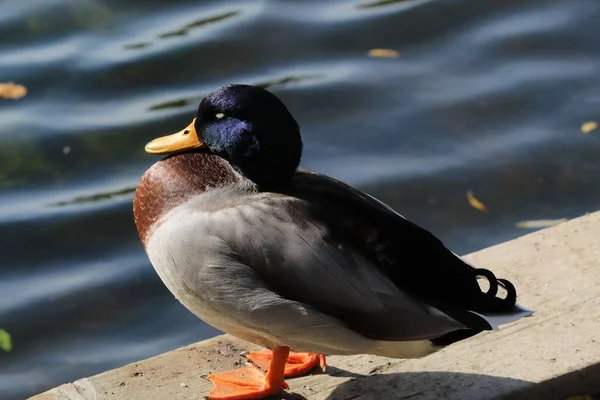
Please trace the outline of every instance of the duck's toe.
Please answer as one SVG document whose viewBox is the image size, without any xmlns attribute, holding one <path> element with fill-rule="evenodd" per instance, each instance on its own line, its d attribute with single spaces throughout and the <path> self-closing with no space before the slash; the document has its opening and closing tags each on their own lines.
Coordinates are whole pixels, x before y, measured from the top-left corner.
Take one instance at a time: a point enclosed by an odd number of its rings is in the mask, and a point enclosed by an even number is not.
<svg viewBox="0 0 600 400">
<path fill-rule="evenodd" d="M 249 366 L 243 368 L 209 375 L 207 378 L 213 383 L 214 387 L 208 396 L 208 400 L 245 400 L 260 399 L 277 394 L 282 388 L 287 390 L 288 386 L 284 380 L 270 379 L 261 370 L 254 366 Z"/>
</svg>

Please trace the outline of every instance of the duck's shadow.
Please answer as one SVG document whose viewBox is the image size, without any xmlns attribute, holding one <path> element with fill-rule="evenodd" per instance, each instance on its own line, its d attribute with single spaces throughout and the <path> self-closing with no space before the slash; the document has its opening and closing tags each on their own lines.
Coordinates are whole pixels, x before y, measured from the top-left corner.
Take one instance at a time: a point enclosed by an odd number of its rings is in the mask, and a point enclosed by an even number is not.
<svg viewBox="0 0 600 400">
<path fill-rule="evenodd" d="M 479 374 L 451 372 L 438 372 L 432 371 L 416 372 L 389 373 L 366 375 L 358 375 L 339 370 L 331 372 L 337 373 L 341 376 L 349 376 L 351 380 L 340 385 L 328 396 L 326 400 L 343 400 L 357 398 L 362 400 L 399 399 L 423 400 L 428 399 L 482 399 L 491 398 L 490 393 L 504 393 L 521 390 L 532 384 L 523 380 Z"/>
<path fill-rule="evenodd" d="M 350 378 L 350 380 L 337 386 L 326 400 L 343 400 L 358 399 L 363 400 L 408 399 L 412 400 L 457 399 L 473 400 L 488 399 L 563 399 L 571 395 L 596 393 L 600 389 L 600 384 L 595 377 L 600 376 L 600 364 L 570 373 L 536 385 L 524 380 L 471 373 L 447 372 L 410 372 L 363 375 L 353 373 L 330 366 L 327 367 L 327 375 Z M 297 400 L 307 400 L 305 396 L 292 392 L 282 393 L 276 399 Z"/>
<path fill-rule="evenodd" d="M 490 398 L 490 392 L 501 393 L 523 389 L 532 384 L 528 381 L 485 375 L 448 372 L 409 372 L 362 375 L 328 366 L 326 375 L 351 378 L 350 380 L 339 385 L 334 390 L 326 399 L 331 400 L 340 400 L 359 399 L 363 400 L 406 399 L 417 400 L 428 399 L 479 399 Z M 291 392 L 281 393 L 275 398 L 283 400 L 307 400 L 306 396 Z"/>
</svg>

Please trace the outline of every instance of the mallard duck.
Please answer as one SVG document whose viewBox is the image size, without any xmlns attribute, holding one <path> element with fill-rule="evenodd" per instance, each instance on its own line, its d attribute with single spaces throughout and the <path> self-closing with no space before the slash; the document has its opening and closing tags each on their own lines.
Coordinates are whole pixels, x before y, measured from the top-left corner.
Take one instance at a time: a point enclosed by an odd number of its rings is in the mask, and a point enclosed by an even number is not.
<svg viewBox="0 0 600 400">
<path fill-rule="evenodd" d="M 300 168 L 302 141 L 299 126 L 284 104 L 272 92 L 253 86 L 236 84 L 223 87 L 208 94 L 200 103 L 192 123 L 180 132 L 150 141 L 144 149 L 150 154 L 168 154 L 144 174 L 134 195 L 134 215 L 137 229 L 148 257 L 164 284 L 184 306 L 204 321 L 222 331 L 265 348 L 247 355 L 254 365 L 208 376 L 214 386 L 208 397 L 214 400 L 259 399 L 288 388 L 284 378 L 305 373 L 317 365 L 325 369 L 325 355 L 369 354 L 398 358 L 423 357 L 452 343 L 532 314 L 516 303 L 517 293 L 510 281 L 498 278 L 489 270 L 471 266 L 447 248 L 433 234 L 411 222 L 372 196 L 325 175 Z M 486 291 L 481 289 L 477 278 L 485 278 L 490 286 Z M 507 295 L 497 294 L 501 286 Z"/>
</svg>

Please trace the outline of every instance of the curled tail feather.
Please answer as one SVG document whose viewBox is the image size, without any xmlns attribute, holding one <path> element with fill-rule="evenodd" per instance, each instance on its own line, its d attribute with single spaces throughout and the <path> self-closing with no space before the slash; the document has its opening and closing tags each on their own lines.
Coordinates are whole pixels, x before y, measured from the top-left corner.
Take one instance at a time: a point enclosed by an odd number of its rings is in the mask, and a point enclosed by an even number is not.
<svg viewBox="0 0 600 400">
<path fill-rule="evenodd" d="M 511 282 L 505 279 L 497 278 L 490 270 L 479 268 L 475 268 L 473 271 L 476 279 L 479 276 L 485 277 L 489 284 L 489 288 L 486 292 L 482 292 L 481 302 L 474 302 L 475 306 L 473 311 L 490 312 L 502 312 L 509 311 L 515 307 L 517 298 L 516 288 Z M 507 293 L 505 298 L 498 297 L 498 287 L 505 289 Z"/>
</svg>

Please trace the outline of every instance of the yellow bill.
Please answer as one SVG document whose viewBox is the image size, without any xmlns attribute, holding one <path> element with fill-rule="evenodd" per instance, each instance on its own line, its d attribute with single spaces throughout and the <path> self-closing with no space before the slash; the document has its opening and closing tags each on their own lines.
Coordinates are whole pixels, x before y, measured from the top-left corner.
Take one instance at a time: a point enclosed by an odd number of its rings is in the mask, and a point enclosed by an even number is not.
<svg viewBox="0 0 600 400">
<path fill-rule="evenodd" d="M 207 146 L 199 140 L 195 128 L 196 119 L 194 118 L 190 125 L 189 125 L 184 129 L 176 133 L 155 139 L 148 143 L 145 147 L 145 152 L 152 154 L 168 154 L 196 148 L 203 148 Z"/>
</svg>

